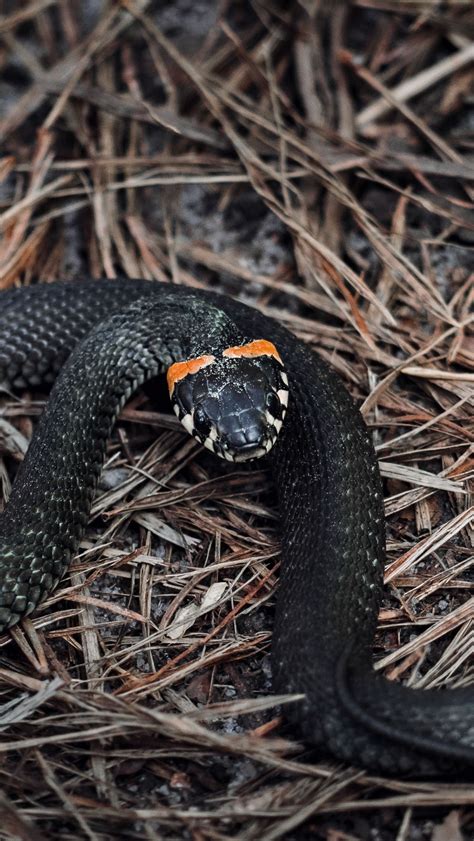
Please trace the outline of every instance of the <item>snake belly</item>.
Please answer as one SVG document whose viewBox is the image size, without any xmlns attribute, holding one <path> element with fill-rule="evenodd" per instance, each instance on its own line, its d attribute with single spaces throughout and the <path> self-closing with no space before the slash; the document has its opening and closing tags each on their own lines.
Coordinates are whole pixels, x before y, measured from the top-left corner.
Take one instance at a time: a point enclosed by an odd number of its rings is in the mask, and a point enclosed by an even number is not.
<svg viewBox="0 0 474 841">
<path fill-rule="evenodd" d="M 284 360 L 290 384 L 290 400 L 283 428 L 267 460 L 278 492 L 282 545 L 282 571 L 277 603 L 272 654 L 274 687 L 281 692 L 302 693 L 305 699 L 288 708 L 307 742 L 327 748 L 336 758 L 383 773 L 438 774 L 474 767 L 474 690 L 415 690 L 386 680 L 373 672 L 371 651 L 381 597 L 385 546 L 383 501 L 381 483 L 373 448 L 363 420 L 337 375 L 319 357 L 275 321 L 245 305 L 224 296 L 161 283 L 124 279 L 113 281 L 60 282 L 0 293 L 0 383 L 12 389 L 38 385 L 58 378 L 17 475 L 8 504 L 0 518 L 0 628 L 11 626 L 39 603 L 61 578 L 83 535 L 113 424 L 125 401 L 138 385 L 157 373 L 191 340 L 193 353 L 217 340 L 211 326 L 220 322 L 241 336 L 272 339 Z"/>
</svg>

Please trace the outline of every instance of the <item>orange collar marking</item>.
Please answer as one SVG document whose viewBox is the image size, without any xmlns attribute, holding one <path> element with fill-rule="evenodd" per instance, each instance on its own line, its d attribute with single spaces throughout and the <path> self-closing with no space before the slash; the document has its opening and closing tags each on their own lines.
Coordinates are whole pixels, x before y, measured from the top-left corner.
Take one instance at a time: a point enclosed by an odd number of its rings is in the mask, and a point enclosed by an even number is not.
<svg viewBox="0 0 474 841">
<path fill-rule="evenodd" d="M 195 374 L 202 368 L 214 362 L 216 357 L 212 355 L 203 355 L 203 356 L 185 361 L 172 364 L 167 371 L 167 380 L 170 397 L 173 393 L 174 389 L 176 383 L 184 378 L 189 374 Z"/>
<path fill-rule="evenodd" d="M 274 357 L 280 362 L 282 361 L 280 356 L 275 346 L 271 342 L 264 340 L 256 340 L 241 346 L 229 347 L 223 351 L 223 356 L 230 357 L 255 357 L 263 355 L 268 355 Z"/>
</svg>

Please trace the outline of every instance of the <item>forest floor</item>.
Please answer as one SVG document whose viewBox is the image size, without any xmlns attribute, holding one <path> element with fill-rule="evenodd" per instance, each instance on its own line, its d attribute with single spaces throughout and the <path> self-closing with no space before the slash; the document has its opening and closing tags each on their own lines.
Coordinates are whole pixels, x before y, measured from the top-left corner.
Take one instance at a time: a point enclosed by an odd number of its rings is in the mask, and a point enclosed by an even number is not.
<svg viewBox="0 0 474 841">
<path fill-rule="evenodd" d="M 0 289 L 36 282 L 124 275 L 221 290 L 277 318 L 331 363 L 345 381 L 374 436 L 386 496 L 387 538 L 386 593 L 374 648 L 375 666 L 389 678 L 420 687 L 462 686 L 474 683 L 473 517 L 468 482 L 473 473 L 472 372 L 474 348 L 468 328 L 473 299 L 474 189 L 474 13 L 470 1 L 356 0 L 352 3 L 184 0 L 174 2 L 33 0 L 4 3 L 0 24 L 0 231 Z M 247 470 L 216 462 L 142 391 L 128 402 L 116 427 L 82 551 L 58 589 L 22 627 L 0 637 L 0 839 L 107 841 L 114 838 L 264 841 L 469 841 L 474 835 L 474 785 L 460 778 L 449 782 L 384 778 L 342 765 L 299 741 L 299 734 L 285 722 L 285 698 L 271 696 L 271 635 L 278 576 L 278 514 L 271 480 L 263 468 Z M 47 395 L 31 392 L 4 397 L 0 417 L 0 478 L 4 499 Z"/>
</svg>

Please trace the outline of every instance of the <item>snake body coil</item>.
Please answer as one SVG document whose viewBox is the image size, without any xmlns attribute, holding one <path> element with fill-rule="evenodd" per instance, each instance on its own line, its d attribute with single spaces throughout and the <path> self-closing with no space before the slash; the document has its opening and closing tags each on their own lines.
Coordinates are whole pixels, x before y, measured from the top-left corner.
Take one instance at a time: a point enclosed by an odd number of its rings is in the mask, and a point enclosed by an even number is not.
<svg viewBox="0 0 474 841">
<path fill-rule="evenodd" d="M 114 420 L 130 393 L 182 352 L 207 353 L 228 329 L 250 339 L 271 338 L 283 358 L 290 383 L 290 403 L 282 431 L 269 456 L 280 504 L 283 565 L 275 624 L 273 652 L 274 685 L 280 690 L 305 694 L 305 701 L 295 706 L 293 715 L 308 742 L 326 746 L 338 758 L 384 772 L 440 773 L 455 765 L 474 766 L 474 707 L 472 690 L 418 691 L 394 684 L 372 672 L 371 653 L 381 595 L 384 557 L 384 523 L 381 484 L 375 456 L 363 420 L 340 381 L 327 365 L 280 325 L 255 310 L 223 296 L 155 283 L 126 280 L 46 285 L 0 293 L 0 382 L 13 388 L 53 381 L 61 370 L 24 461 L 19 469 L 8 505 L 0 519 L 0 628 L 12 625 L 42 599 L 60 579 L 83 535 Z"/>
</svg>

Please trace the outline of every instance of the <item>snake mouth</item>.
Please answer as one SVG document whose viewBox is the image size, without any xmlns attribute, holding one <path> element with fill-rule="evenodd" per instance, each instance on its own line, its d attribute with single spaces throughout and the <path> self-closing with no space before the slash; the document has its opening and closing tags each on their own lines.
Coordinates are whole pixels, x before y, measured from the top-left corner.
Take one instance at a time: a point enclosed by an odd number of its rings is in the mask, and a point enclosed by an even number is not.
<svg viewBox="0 0 474 841">
<path fill-rule="evenodd" d="M 233 453 L 232 457 L 233 461 L 238 463 L 243 462 L 250 461 L 261 457 L 267 453 L 272 446 L 272 442 L 270 441 L 270 447 L 260 446 L 258 447 L 250 446 L 238 452 Z"/>
<path fill-rule="evenodd" d="M 276 429 L 269 434 L 262 436 L 256 441 L 249 442 L 245 444 L 226 440 L 222 437 L 218 439 L 214 436 L 208 436 L 204 438 L 193 433 L 203 446 L 221 458 L 231 462 L 238 463 L 249 462 L 260 458 L 269 453 L 275 442 L 279 433 Z"/>
<path fill-rule="evenodd" d="M 277 418 L 268 411 L 261 411 L 245 408 L 240 412 L 232 413 L 220 418 L 218 425 L 213 425 L 204 432 L 196 429 L 196 415 L 198 415 L 198 421 L 202 421 L 201 413 L 195 410 L 193 416 L 193 430 L 189 424 L 189 431 L 208 449 L 221 458 L 236 463 L 249 462 L 260 458 L 269 453 L 276 441 L 281 429 L 286 410 L 283 405 L 281 414 L 281 418 Z"/>
<path fill-rule="evenodd" d="M 266 443 L 258 445 L 251 444 L 241 447 L 237 450 L 230 450 L 223 448 L 221 455 L 227 460 L 237 463 L 242 463 L 252 461 L 265 455 L 269 452 L 273 445 L 274 441 L 269 438 Z"/>
</svg>

